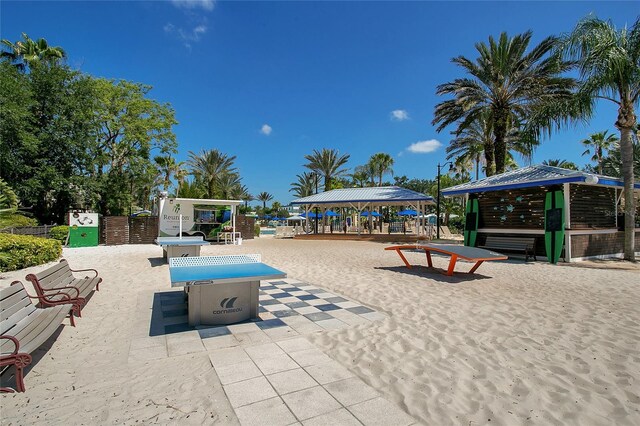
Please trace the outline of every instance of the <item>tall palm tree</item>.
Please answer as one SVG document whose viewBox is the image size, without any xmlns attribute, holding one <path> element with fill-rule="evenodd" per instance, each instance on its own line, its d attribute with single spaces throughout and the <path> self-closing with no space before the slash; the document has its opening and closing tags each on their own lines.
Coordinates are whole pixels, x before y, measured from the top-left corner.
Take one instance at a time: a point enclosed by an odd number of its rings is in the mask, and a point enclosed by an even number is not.
<svg viewBox="0 0 640 426">
<path fill-rule="evenodd" d="M 235 199 L 241 195 L 241 181 L 240 177 L 237 173 L 228 171 L 223 173 L 219 176 L 218 181 L 216 186 L 217 192 L 222 199 Z"/>
<path fill-rule="evenodd" d="M 571 170 L 579 170 L 578 166 L 574 163 L 570 161 L 562 159 L 548 159 L 550 160 L 545 160 L 541 163 L 544 165 L 556 167 L 563 168 Z"/>
<path fill-rule="evenodd" d="M 38 62 L 56 62 L 66 57 L 66 53 L 61 47 L 48 45 L 47 41 L 43 38 L 36 40 L 31 39 L 26 33 L 22 33 L 23 40 L 19 40 L 14 43 L 6 39 L 0 40 L 0 44 L 8 50 L 0 52 L 0 57 L 14 63 L 19 69 L 24 70 L 26 67 Z"/>
<path fill-rule="evenodd" d="M 582 140 L 582 144 L 586 146 L 587 148 L 582 155 L 588 155 L 592 154 L 591 161 L 595 162 L 599 174 L 603 174 L 603 161 L 605 157 L 605 152 L 611 150 L 620 139 L 614 134 L 607 135 L 608 131 L 605 131 L 592 134 L 586 139 Z"/>
<path fill-rule="evenodd" d="M 385 174 L 394 174 L 392 169 L 394 162 L 393 158 L 389 154 L 385 153 L 376 153 L 370 157 L 368 164 L 373 176 L 378 177 L 378 186 L 382 186 L 382 181 Z"/>
<path fill-rule="evenodd" d="M 266 204 L 267 202 L 272 200 L 273 198 L 274 197 L 270 194 L 266 192 L 262 192 L 255 198 L 258 200 L 263 202 L 263 211 L 266 210 Z"/>
<path fill-rule="evenodd" d="M 191 173 L 195 176 L 197 180 L 205 185 L 206 193 L 206 197 L 215 199 L 217 186 L 220 177 L 226 173 L 232 173 L 237 170 L 232 166 L 236 158 L 234 155 L 230 157 L 216 149 L 210 150 L 202 150 L 199 155 L 189 150 L 189 158 L 187 162 L 191 168 Z"/>
<path fill-rule="evenodd" d="M 166 155 L 158 156 L 154 157 L 154 161 L 158 170 L 162 183 L 164 191 L 167 191 L 171 184 L 171 177 L 174 176 L 177 170 L 177 165 L 174 158 L 168 154 Z"/>
<path fill-rule="evenodd" d="M 548 122 L 529 120 L 541 107 L 553 104 L 565 104 L 571 97 L 571 91 L 575 86 L 574 79 L 559 76 L 570 68 L 570 64 L 551 54 L 557 39 L 549 36 L 527 53 L 532 35 L 531 30 L 510 38 L 506 33 L 502 33 L 497 41 L 493 37 L 489 37 L 489 44 L 477 43 L 475 47 L 479 54 L 475 62 L 463 56 L 453 58 L 452 62 L 462 67 L 471 77 L 455 79 L 451 82 L 439 85 L 436 92 L 439 95 L 452 95 L 454 99 L 446 100 L 436 106 L 432 124 L 438 124 L 437 131 L 440 132 L 448 126 L 456 123 L 455 135 L 459 135 L 475 121 L 486 115 L 491 123 L 493 136 L 493 145 L 485 146 L 485 156 L 488 166 L 495 162 L 495 173 L 502 173 L 505 169 L 507 153 L 507 136 L 510 129 L 525 127 L 529 122 L 535 123 L 532 131 L 547 130 L 567 117 L 557 109 L 553 111 L 558 115 L 548 117 Z M 487 168 L 487 175 L 494 175 L 494 170 Z"/>
<path fill-rule="evenodd" d="M 348 154 L 340 155 L 338 150 L 323 148 L 322 151 L 313 150 L 313 154 L 305 155 L 305 159 L 309 162 L 304 166 L 306 167 L 324 178 L 324 191 L 327 191 L 331 189 L 331 182 L 332 178 L 338 177 L 346 173 L 347 169 L 340 169 L 346 163 L 350 157 Z"/>
<path fill-rule="evenodd" d="M 289 191 L 294 193 L 298 198 L 303 198 L 314 194 L 315 185 L 316 181 L 315 182 L 316 175 L 311 172 L 304 172 L 301 174 L 296 175 L 297 181 L 290 184 L 292 187 Z"/>
<path fill-rule="evenodd" d="M 489 170 L 494 168 L 487 161 L 483 155 L 493 143 L 493 137 L 492 122 L 489 118 L 489 114 L 484 114 L 475 121 L 472 122 L 456 136 L 456 132 L 453 132 L 455 139 L 451 140 L 446 150 L 447 154 L 447 160 L 453 160 L 456 167 L 463 167 L 472 163 L 475 170 L 475 179 L 479 180 L 479 173 L 482 165 L 484 165 L 485 174 Z M 530 162 L 532 157 L 534 148 L 539 144 L 538 140 L 529 138 L 528 135 L 524 135 L 515 128 L 511 128 L 507 133 L 505 139 L 507 150 L 505 162 L 505 170 L 517 165 L 514 157 L 514 153 L 519 154 L 525 161 Z"/>
<path fill-rule="evenodd" d="M 175 177 L 177 182 L 176 193 L 176 197 L 180 196 L 179 191 L 180 193 L 180 189 L 185 181 L 185 180 L 189 173 L 185 168 L 185 164 L 184 162 L 180 162 L 176 164 L 176 168 L 174 174 Z"/>
<path fill-rule="evenodd" d="M 594 105 L 596 99 L 604 99 L 615 103 L 619 109 L 615 126 L 620 132 L 620 145 L 624 186 L 625 218 L 624 256 L 625 260 L 635 260 L 635 207 L 632 133 L 637 129 L 637 117 L 635 109 L 640 101 L 640 30 L 640 17 L 630 29 L 624 28 L 617 30 L 611 22 L 601 20 L 594 16 L 589 16 L 579 22 L 571 33 L 563 37 L 561 48 L 566 58 L 577 61 L 577 65 L 581 78 L 578 95 L 589 100 L 590 105 Z"/>
</svg>

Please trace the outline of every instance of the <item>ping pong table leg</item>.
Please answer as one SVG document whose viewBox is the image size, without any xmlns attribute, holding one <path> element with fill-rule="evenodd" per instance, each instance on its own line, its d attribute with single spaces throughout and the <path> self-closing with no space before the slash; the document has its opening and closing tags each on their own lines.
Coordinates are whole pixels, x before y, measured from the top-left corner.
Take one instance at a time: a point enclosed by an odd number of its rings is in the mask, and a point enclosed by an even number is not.
<svg viewBox="0 0 640 426">
<path fill-rule="evenodd" d="M 425 249 L 425 252 L 427 260 L 428 267 L 432 268 L 433 266 L 432 262 L 431 255 L 430 251 Z"/>
<path fill-rule="evenodd" d="M 403 254 L 402 254 L 400 249 L 397 249 L 395 250 L 401 258 L 405 264 L 407 268 L 412 268 L 411 264 L 409 263 Z"/>
<path fill-rule="evenodd" d="M 453 275 L 455 265 L 457 261 L 457 255 L 453 254 L 452 253 L 447 273 L 446 275 L 451 276 Z"/>
<path fill-rule="evenodd" d="M 485 261 L 481 260 L 477 262 L 476 263 L 469 272 L 471 274 L 475 272 L 478 268 L 478 267 Z"/>
</svg>

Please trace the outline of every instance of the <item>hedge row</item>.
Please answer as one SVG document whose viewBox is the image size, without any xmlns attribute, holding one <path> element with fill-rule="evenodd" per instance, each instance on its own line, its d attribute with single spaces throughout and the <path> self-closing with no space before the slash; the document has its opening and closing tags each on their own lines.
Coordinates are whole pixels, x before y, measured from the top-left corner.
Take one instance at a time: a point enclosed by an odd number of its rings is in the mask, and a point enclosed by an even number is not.
<svg viewBox="0 0 640 426">
<path fill-rule="evenodd" d="M 0 272 L 22 269 L 27 267 L 39 265 L 56 260 L 62 255 L 62 246 L 60 241 L 56 240 L 29 236 L 8 234 L 0 233 Z"/>
<path fill-rule="evenodd" d="M 69 231 L 69 226 L 63 225 L 59 225 L 61 226 L 56 226 L 50 229 L 49 234 L 49 238 L 55 239 L 60 241 L 65 244 Z"/>
</svg>

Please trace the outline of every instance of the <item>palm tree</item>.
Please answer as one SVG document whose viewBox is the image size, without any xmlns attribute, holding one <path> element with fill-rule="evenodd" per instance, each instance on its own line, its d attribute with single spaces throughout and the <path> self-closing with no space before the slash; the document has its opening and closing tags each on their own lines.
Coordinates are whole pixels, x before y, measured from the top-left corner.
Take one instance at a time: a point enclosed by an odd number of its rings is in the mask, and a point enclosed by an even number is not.
<svg viewBox="0 0 640 426">
<path fill-rule="evenodd" d="M 23 40 L 13 43 L 6 39 L 2 39 L 0 42 L 7 50 L 0 53 L 0 57 L 14 63 L 21 71 L 27 67 L 39 62 L 56 62 L 66 57 L 65 51 L 60 47 L 48 45 L 47 41 L 43 38 L 36 40 L 31 39 L 26 33 L 22 33 Z"/>
<path fill-rule="evenodd" d="M 372 155 L 368 163 L 373 176 L 378 177 L 378 186 L 382 186 L 382 180 L 384 175 L 389 173 L 393 175 L 392 167 L 394 163 L 393 158 L 389 154 L 383 153 L 377 153 Z"/>
<path fill-rule="evenodd" d="M 330 190 L 332 178 L 338 177 L 344 174 L 348 170 L 340 168 L 347 162 L 350 157 L 348 154 L 340 155 L 338 151 L 334 149 L 329 149 L 323 148 L 322 151 L 314 150 L 312 155 L 305 155 L 305 159 L 309 162 L 304 166 L 306 167 L 318 175 L 324 177 L 324 191 Z"/>
<path fill-rule="evenodd" d="M 272 200 L 273 198 L 274 197 L 270 194 L 266 192 L 262 192 L 255 198 L 258 200 L 263 202 L 263 211 L 266 210 L 266 204 L 267 202 Z"/>
<path fill-rule="evenodd" d="M 609 176 L 622 177 L 622 163 L 621 154 L 617 143 L 613 145 L 608 156 L 603 159 L 603 174 Z M 640 143 L 637 142 L 633 144 L 633 159 L 634 179 L 640 179 Z"/>
<path fill-rule="evenodd" d="M 353 184 L 357 187 L 363 188 L 367 186 L 370 179 L 372 175 L 369 167 L 365 165 L 364 166 L 356 166 L 353 173 L 349 175 L 351 178 Z"/>
<path fill-rule="evenodd" d="M 154 161 L 158 170 L 162 183 L 164 191 L 167 191 L 171 184 L 171 177 L 176 174 L 177 169 L 177 165 L 174 158 L 169 155 L 163 155 L 154 157 Z"/>
<path fill-rule="evenodd" d="M 301 174 L 296 175 L 297 182 L 290 183 L 292 187 L 289 191 L 294 193 L 298 198 L 303 198 L 314 194 L 314 190 L 316 182 L 316 175 L 311 172 L 304 172 Z"/>
<path fill-rule="evenodd" d="M 550 160 L 545 160 L 541 163 L 544 165 L 556 167 L 563 168 L 571 170 L 579 170 L 578 166 L 574 163 L 570 161 L 562 159 L 548 159 Z"/>
<path fill-rule="evenodd" d="M 614 134 L 607 135 L 608 131 L 605 131 L 592 134 L 588 138 L 583 140 L 581 143 L 587 147 L 582 156 L 592 154 L 590 147 L 593 147 L 593 154 L 590 160 L 596 163 L 597 170 L 599 174 L 603 175 L 603 165 L 602 163 L 605 157 L 605 151 L 609 151 L 620 139 Z"/>
<path fill-rule="evenodd" d="M 493 124 L 489 118 L 489 114 L 484 114 L 475 121 L 471 122 L 469 126 L 460 131 L 456 138 L 450 141 L 449 145 L 446 149 L 447 154 L 447 160 L 453 160 L 456 167 L 460 168 L 472 164 L 475 171 L 475 179 L 478 180 L 481 167 L 484 163 L 485 174 L 487 170 L 493 169 L 493 166 L 488 164 L 483 155 L 493 143 Z M 537 140 L 531 139 L 514 128 L 511 128 L 507 133 L 505 139 L 507 150 L 505 162 L 505 170 L 510 168 L 517 167 L 514 157 L 514 153 L 518 154 L 528 162 L 530 162 L 532 157 L 534 148 L 539 144 Z M 452 132 L 455 137 L 457 132 Z"/>
<path fill-rule="evenodd" d="M 248 202 L 249 202 L 255 199 L 250 193 L 248 189 L 245 185 L 241 185 L 239 189 L 239 196 L 238 198 L 243 201 L 244 201 L 245 205 L 245 210 L 249 209 L 248 208 Z"/>
<path fill-rule="evenodd" d="M 633 261 L 635 257 L 635 207 L 632 133 L 637 130 L 637 119 L 635 108 L 640 100 L 640 25 L 639 17 L 631 29 L 624 28 L 619 30 L 609 21 L 603 21 L 594 16 L 588 16 L 577 24 L 573 32 L 563 37 L 561 47 L 565 57 L 576 61 L 581 79 L 578 92 L 580 98 L 587 99 L 590 106 L 594 105 L 596 99 L 604 99 L 615 103 L 619 109 L 615 126 L 620 132 L 620 147 L 624 185 L 625 219 L 624 258 Z"/>
<path fill-rule="evenodd" d="M 241 195 L 241 181 L 240 177 L 237 173 L 233 172 L 224 172 L 219 176 L 217 184 L 217 192 L 222 199 L 235 199 Z"/>
<path fill-rule="evenodd" d="M 511 128 L 523 128 L 530 123 L 533 128 L 530 132 L 550 129 L 552 125 L 559 123 L 567 116 L 557 108 L 553 111 L 558 115 L 547 117 L 547 122 L 529 119 L 543 106 L 551 104 L 565 104 L 571 97 L 571 91 L 575 85 L 574 79 L 558 76 L 570 68 L 570 64 L 561 60 L 556 56 L 548 55 L 552 50 L 557 39 L 549 36 L 527 53 L 532 36 L 531 30 L 510 38 L 503 32 L 497 42 L 493 37 L 489 37 L 489 44 L 477 43 L 476 48 L 480 56 L 475 62 L 463 56 L 456 57 L 452 61 L 463 68 L 471 77 L 458 79 L 438 86 L 436 93 L 440 95 L 453 95 L 454 99 L 446 100 L 436 106 L 432 124 L 439 124 L 437 132 L 456 122 L 457 127 L 454 133 L 458 136 L 475 121 L 485 115 L 490 122 L 493 136 L 493 144 L 484 146 L 488 177 L 494 173 L 491 165 L 495 163 L 495 173 L 503 173 L 505 169 L 508 148 L 507 136 Z"/>
<path fill-rule="evenodd" d="M 236 158 L 234 155 L 230 157 L 213 148 L 212 150 L 202 150 L 199 155 L 189 150 L 189 158 L 188 163 L 191 168 L 191 173 L 195 176 L 197 181 L 202 182 L 205 186 L 206 192 L 205 196 L 209 198 L 215 198 L 217 186 L 220 177 L 226 173 L 232 173 L 237 170 L 232 166 Z"/>
<path fill-rule="evenodd" d="M 176 197 L 179 197 L 179 193 L 180 189 L 185 181 L 185 180 L 189 173 L 184 167 L 185 163 L 184 162 L 180 162 L 176 164 L 174 175 L 176 179 L 177 183 L 176 192 Z"/>
</svg>

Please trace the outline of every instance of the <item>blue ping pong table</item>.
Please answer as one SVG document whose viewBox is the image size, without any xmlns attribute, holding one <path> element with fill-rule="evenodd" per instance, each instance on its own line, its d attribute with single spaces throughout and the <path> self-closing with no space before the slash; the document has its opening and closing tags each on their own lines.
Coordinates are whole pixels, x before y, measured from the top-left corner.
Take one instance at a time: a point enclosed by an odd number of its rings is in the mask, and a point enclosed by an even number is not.
<svg viewBox="0 0 640 426">
<path fill-rule="evenodd" d="M 286 273 L 263 263 L 259 254 L 247 254 L 243 255 L 235 255 L 170 258 L 169 263 L 171 287 L 184 287 L 188 297 L 188 312 L 189 324 L 193 326 L 202 324 L 209 325 L 231 324 L 258 317 L 258 304 L 260 281 L 271 279 L 286 278 Z"/>
<path fill-rule="evenodd" d="M 201 247 L 210 243 L 206 241 L 200 236 L 196 237 L 158 237 L 155 241 L 155 243 L 163 248 L 163 257 L 166 258 L 178 257 L 199 256 Z"/>
</svg>

